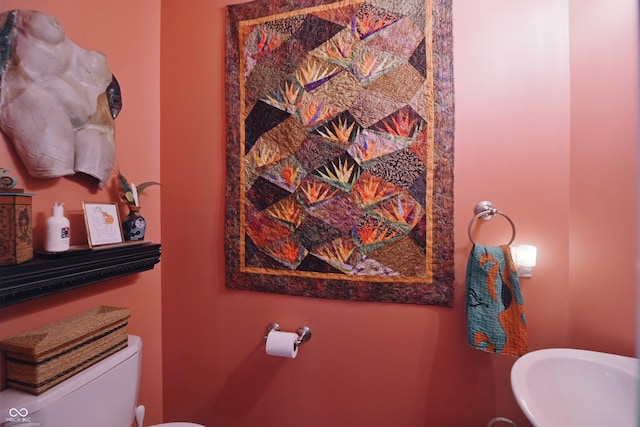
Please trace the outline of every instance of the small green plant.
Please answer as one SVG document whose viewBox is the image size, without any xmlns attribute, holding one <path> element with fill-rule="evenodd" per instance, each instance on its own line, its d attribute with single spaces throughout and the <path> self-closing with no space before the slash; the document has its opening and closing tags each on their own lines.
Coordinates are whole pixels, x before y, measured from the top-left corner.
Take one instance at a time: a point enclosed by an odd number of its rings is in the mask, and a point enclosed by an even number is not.
<svg viewBox="0 0 640 427">
<path fill-rule="evenodd" d="M 118 178 L 121 184 L 122 189 L 122 193 L 121 195 L 123 198 L 129 205 L 134 206 L 139 205 L 139 198 L 147 187 L 154 185 L 161 185 L 159 182 L 151 181 L 144 182 L 139 184 L 130 183 L 124 175 L 120 172 L 118 172 Z"/>
</svg>

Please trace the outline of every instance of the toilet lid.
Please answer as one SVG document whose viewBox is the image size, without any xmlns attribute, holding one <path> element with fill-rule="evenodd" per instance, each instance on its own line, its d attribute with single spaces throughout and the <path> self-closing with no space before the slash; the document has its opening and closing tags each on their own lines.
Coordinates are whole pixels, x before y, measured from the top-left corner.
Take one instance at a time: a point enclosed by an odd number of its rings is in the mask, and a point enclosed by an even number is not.
<svg viewBox="0 0 640 427">
<path fill-rule="evenodd" d="M 149 427 L 205 427 L 205 426 L 198 424 L 186 422 L 170 422 L 172 423 L 156 424 L 158 425 L 148 426 Z"/>
</svg>

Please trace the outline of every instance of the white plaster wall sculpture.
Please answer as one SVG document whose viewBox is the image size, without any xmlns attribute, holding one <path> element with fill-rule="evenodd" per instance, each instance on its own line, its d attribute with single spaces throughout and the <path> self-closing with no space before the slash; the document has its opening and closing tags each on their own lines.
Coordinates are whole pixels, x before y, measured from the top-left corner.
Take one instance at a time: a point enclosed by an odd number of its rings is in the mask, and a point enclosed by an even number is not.
<svg viewBox="0 0 640 427">
<path fill-rule="evenodd" d="M 99 187 L 103 187 L 111 172 L 115 158 L 114 119 L 122 107 L 119 87 L 107 64 L 106 56 L 99 52 L 82 49 L 68 39 L 58 20 L 41 12 L 29 10 L 14 10 L 0 14 L 0 128 L 10 139 L 30 175 L 40 178 L 53 178 L 81 172 L 97 178 Z"/>
</svg>

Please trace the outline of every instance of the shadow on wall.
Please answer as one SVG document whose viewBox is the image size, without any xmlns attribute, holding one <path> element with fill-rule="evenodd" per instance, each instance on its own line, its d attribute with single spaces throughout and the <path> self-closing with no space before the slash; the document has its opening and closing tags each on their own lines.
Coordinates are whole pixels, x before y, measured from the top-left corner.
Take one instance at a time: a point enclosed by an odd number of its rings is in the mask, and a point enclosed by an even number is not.
<svg viewBox="0 0 640 427">
<path fill-rule="evenodd" d="M 462 425 L 476 425 L 484 427 L 495 415 L 496 409 L 496 386 L 492 358 L 505 356 L 486 353 L 471 348 L 467 343 L 467 318 L 464 309 L 465 300 L 464 296 L 455 301 L 455 310 L 463 311 L 462 315 L 456 314 L 447 318 L 448 322 L 442 322 L 435 347 L 433 364 L 427 386 L 428 388 L 425 419 L 429 425 L 455 426 Z M 459 331 L 456 338 L 450 335 L 451 331 Z M 456 287 L 464 288 L 465 284 L 456 283 Z"/>
<path fill-rule="evenodd" d="M 213 404 L 213 412 L 218 417 L 240 418 L 250 413 L 254 406 L 264 395 L 273 379 L 278 376 L 279 371 L 287 360 L 282 358 L 265 356 L 265 346 L 263 342 L 259 342 L 232 373 L 227 380 Z"/>
</svg>

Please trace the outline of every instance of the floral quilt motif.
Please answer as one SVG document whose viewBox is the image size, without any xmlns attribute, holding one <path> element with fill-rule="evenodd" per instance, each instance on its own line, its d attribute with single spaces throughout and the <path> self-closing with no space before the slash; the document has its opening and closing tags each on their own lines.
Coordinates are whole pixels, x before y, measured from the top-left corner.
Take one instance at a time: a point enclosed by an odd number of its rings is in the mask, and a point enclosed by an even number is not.
<svg viewBox="0 0 640 427">
<path fill-rule="evenodd" d="M 453 116 L 450 28 L 450 1 L 399 0 L 383 2 L 303 0 L 292 11 L 290 2 L 260 1 L 261 7 L 249 7 L 256 2 L 229 6 L 227 35 L 228 199 L 226 220 L 227 286 L 233 288 L 342 299 L 451 305 L 453 286 L 452 200 Z"/>
</svg>

